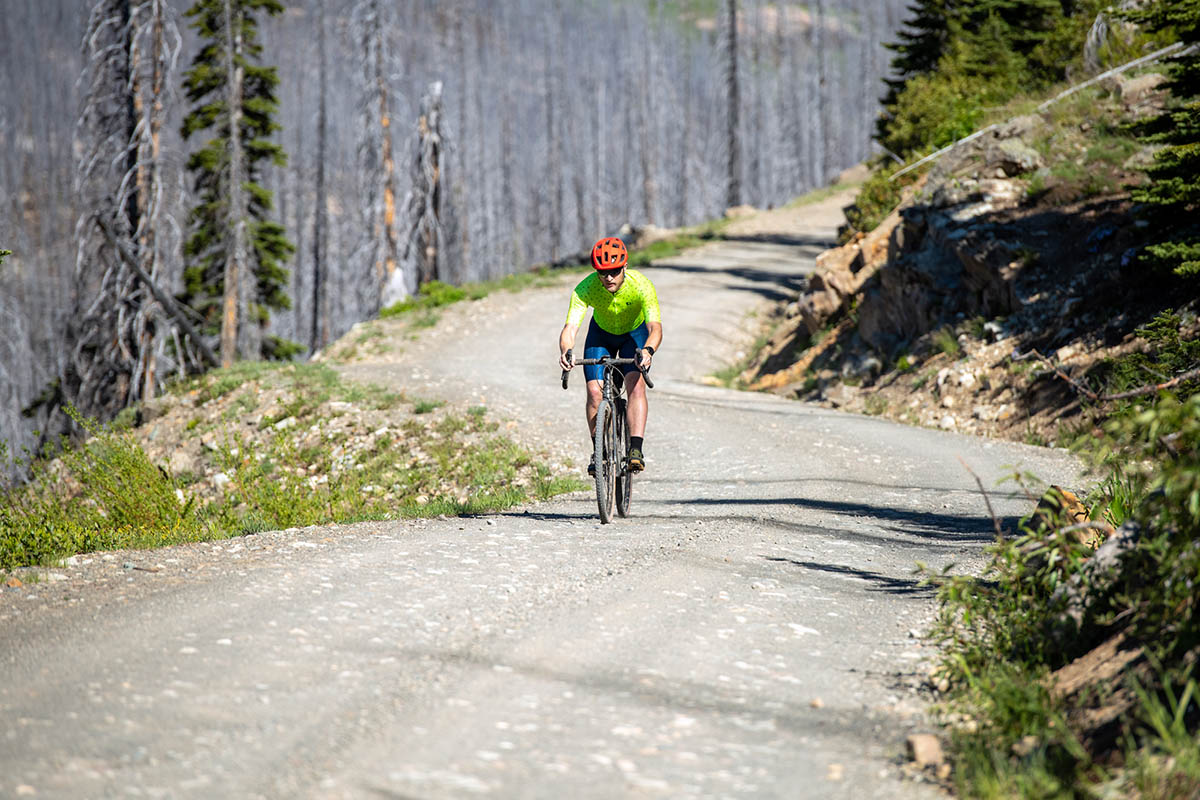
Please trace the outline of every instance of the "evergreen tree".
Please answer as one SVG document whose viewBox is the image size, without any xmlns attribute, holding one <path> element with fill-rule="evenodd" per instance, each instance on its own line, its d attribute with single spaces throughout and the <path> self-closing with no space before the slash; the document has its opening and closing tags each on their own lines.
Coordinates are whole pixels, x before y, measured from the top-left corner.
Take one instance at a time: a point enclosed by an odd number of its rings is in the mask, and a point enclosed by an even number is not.
<svg viewBox="0 0 1200 800">
<path fill-rule="evenodd" d="M 972 0 L 964 5 L 964 30 L 969 34 L 983 34 L 992 43 L 1003 43 L 1006 48 L 1022 56 L 1027 56 L 1040 44 L 1063 15 L 1062 0 Z M 989 25 L 989 21 L 996 21 L 999 25 Z M 984 37 L 975 37 L 978 41 Z"/>
<path fill-rule="evenodd" d="M 886 48 L 896 53 L 890 65 L 894 77 L 885 79 L 888 89 L 883 101 L 884 106 L 894 106 L 899 93 L 903 90 L 909 79 L 935 71 L 945 51 L 950 35 L 950 28 L 956 5 L 955 0 L 919 0 L 914 5 L 908 6 L 907 11 L 911 16 L 904 21 L 904 26 L 897 34 L 899 41 L 894 43 L 884 43 Z M 882 136 L 883 119 L 880 124 Z"/>
<path fill-rule="evenodd" d="M 1173 59 L 1169 88 L 1178 103 L 1142 127 L 1142 132 L 1148 140 L 1166 145 L 1155 156 L 1154 163 L 1147 171 L 1150 183 L 1133 191 L 1134 200 L 1147 205 L 1146 217 L 1152 221 L 1154 231 L 1163 238 L 1145 248 L 1141 261 L 1150 266 L 1166 268 L 1181 276 L 1200 277 L 1200 48 Z M 1153 32 L 1174 31 L 1183 43 L 1194 46 L 1200 43 L 1200 0 L 1158 0 L 1130 15 Z"/>
<path fill-rule="evenodd" d="M 980 105 L 1002 103 L 1018 90 L 1033 83 L 1028 58 L 1064 18 L 1061 0 L 921 0 L 908 8 L 911 15 L 899 35 L 900 41 L 886 46 L 897 54 L 891 63 L 895 77 L 885 80 L 889 88 L 883 100 L 885 113 L 876 124 L 876 137 L 885 148 L 902 153 L 940 146 L 972 131 L 980 116 Z"/>
<path fill-rule="evenodd" d="M 266 218 L 273 207 L 272 194 L 258 182 L 265 164 L 284 165 L 287 159 L 281 147 L 267 138 L 280 127 L 273 120 L 278 109 L 276 68 L 259 64 L 262 48 L 258 41 L 257 14 L 279 15 L 284 9 L 279 0 L 198 0 L 186 13 L 204 43 L 186 74 L 184 88 L 192 109 L 183 120 L 182 133 L 186 139 L 204 130 L 212 136 L 187 161 L 199 202 L 190 213 L 184 300 L 204 316 L 209 332 L 221 331 L 221 363 L 229 365 L 237 354 L 244 358 L 285 357 L 295 353 L 296 345 L 274 338 L 264 341 L 262 332 L 269 320 L 269 309 L 285 309 L 291 306 L 285 291 L 288 274 L 283 265 L 295 249 L 281 225 Z"/>
</svg>

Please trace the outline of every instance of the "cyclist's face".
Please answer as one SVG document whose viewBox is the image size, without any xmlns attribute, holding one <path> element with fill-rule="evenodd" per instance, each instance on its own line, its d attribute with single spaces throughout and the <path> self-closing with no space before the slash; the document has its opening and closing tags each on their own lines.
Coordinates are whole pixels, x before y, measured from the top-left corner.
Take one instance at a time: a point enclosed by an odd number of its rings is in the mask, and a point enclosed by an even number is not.
<svg viewBox="0 0 1200 800">
<path fill-rule="evenodd" d="M 612 293 L 616 293 L 620 288 L 623 283 L 625 275 L 625 267 L 618 270 L 606 270 L 598 271 L 602 284 L 606 290 Z"/>
</svg>

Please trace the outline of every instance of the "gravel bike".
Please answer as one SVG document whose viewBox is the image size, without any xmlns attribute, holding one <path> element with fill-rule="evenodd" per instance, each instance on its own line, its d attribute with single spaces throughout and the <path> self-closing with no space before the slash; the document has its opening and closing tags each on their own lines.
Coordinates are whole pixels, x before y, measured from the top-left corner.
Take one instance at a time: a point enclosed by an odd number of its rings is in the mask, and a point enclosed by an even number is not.
<svg viewBox="0 0 1200 800">
<path fill-rule="evenodd" d="M 654 388 L 648 374 L 639 366 L 640 350 L 631 358 L 617 358 L 606 356 L 596 359 L 573 360 L 572 351 L 568 349 L 566 357 L 574 365 L 601 365 L 604 370 L 600 401 L 597 411 L 594 439 L 596 496 L 601 523 L 610 523 L 614 506 L 621 517 L 627 517 L 629 513 L 632 484 L 632 471 L 628 468 L 627 458 L 630 448 L 630 437 L 626 416 L 626 399 L 623 394 L 624 374 L 620 367 L 632 365 L 640 372 L 647 387 Z M 562 371 L 562 385 L 564 390 L 568 388 L 569 371 Z"/>
</svg>

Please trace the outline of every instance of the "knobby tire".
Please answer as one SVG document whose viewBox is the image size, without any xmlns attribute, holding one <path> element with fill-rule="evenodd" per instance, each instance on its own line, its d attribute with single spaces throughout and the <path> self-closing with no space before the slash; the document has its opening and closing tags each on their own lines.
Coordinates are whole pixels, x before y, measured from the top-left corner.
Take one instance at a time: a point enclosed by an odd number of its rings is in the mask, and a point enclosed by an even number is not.
<svg viewBox="0 0 1200 800">
<path fill-rule="evenodd" d="M 595 482 L 599 515 L 602 525 L 611 522 L 613 509 L 616 478 L 614 451 L 616 447 L 615 415 L 611 404 L 606 400 L 602 400 L 597 410 L 596 425 L 594 437 L 596 469 Z"/>
<path fill-rule="evenodd" d="M 630 436 L 626 414 L 626 402 L 624 398 L 618 398 L 616 404 L 617 451 L 616 456 L 616 484 L 615 491 L 616 507 L 618 515 L 623 518 L 628 517 L 630 508 L 632 484 L 632 472 L 628 466 L 628 455 L 631 447 Z"/>
</svg>

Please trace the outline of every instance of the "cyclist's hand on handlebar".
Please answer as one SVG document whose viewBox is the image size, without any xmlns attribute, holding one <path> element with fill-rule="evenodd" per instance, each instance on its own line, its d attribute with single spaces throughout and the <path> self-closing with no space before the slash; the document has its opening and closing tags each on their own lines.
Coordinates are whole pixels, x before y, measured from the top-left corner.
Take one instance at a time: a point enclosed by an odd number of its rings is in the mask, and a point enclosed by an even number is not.
<svg viewBox="0 0 1200 800">
<path fill-rule="evenodd" d="M 638 364 L 640 369 L 644 371 L 649 369 L 651 365 L 652 355 L 648 350 L 642 349 L 638 349 L 637 354 L 639 359 Z"/>
<path fill-rule="evenodd" d="M 563 371 L 570 371 L 574 366 L 572 353 L 571 349 L 561 353 L 560 354 L 560 359 L 559 363 L 560 367 Z"/>
</svg>

